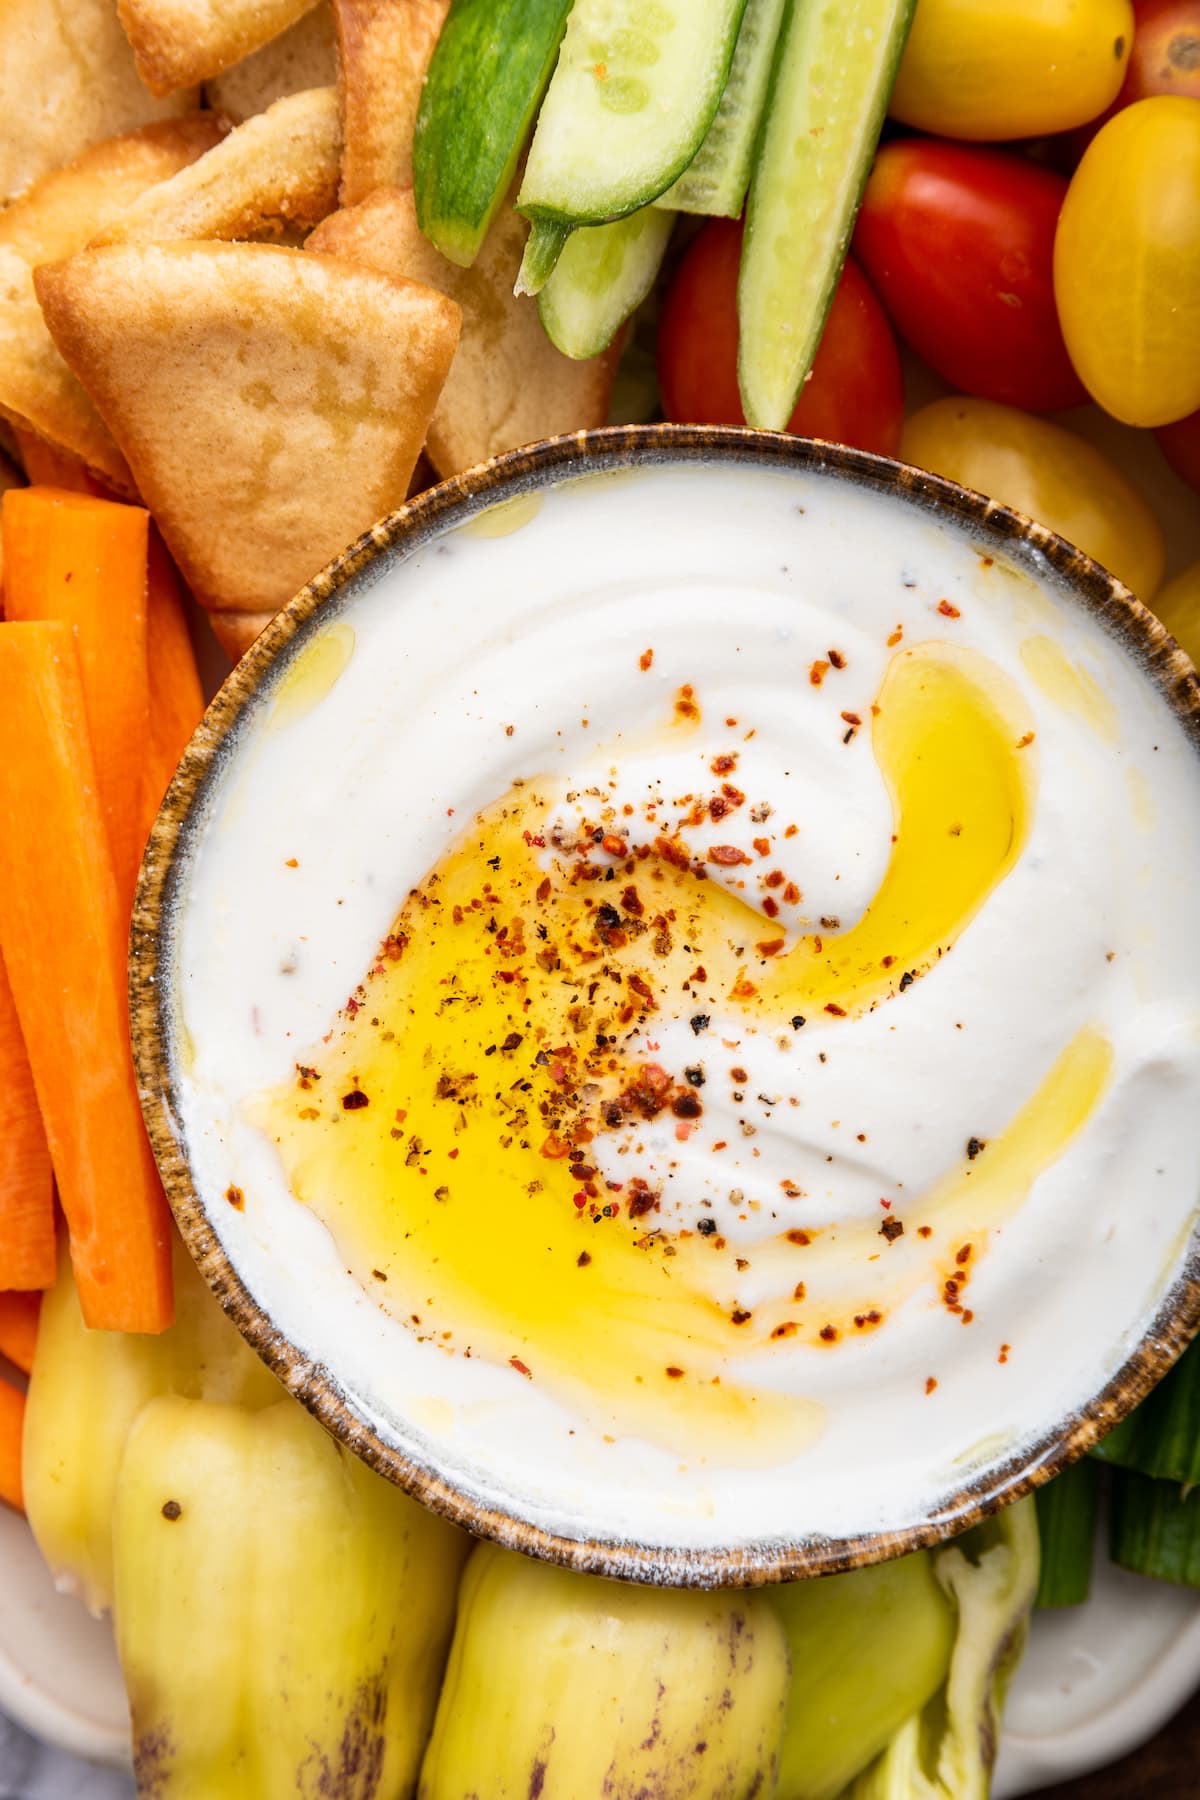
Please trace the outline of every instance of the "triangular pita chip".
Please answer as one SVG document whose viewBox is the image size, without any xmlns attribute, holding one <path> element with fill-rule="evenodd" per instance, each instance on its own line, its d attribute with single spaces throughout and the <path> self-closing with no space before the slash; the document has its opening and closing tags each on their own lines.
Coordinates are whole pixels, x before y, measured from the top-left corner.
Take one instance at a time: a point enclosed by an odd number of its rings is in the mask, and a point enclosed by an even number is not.
<svg viewBox="0 0 1200 1800">
<path fill-rule="evenodd" d="M 47 320 L 65 359 L 87 387 L 127 458 L 141 492 L 191 589 L 212 613 L 273 613 L 340 551 L 402 500 L 457 341 L 460 315 L 454 303 L 430 289 L 337 259 L 271 245 L 177 243 L 90 248 L 64 264 L 38 271 L 37 286 Z"/>
<path fill-rule="evenodd" d="M 50 171 L 62 167 L 91 145 L 150 122 L 180 115 L 195 107 L 196 94 L 181 92 L 156 100 L 138 77 L 130 47 L 117 16 L 115 0 L 1 0 L 0 21 L 0 205 L 20 193 Z"/>
<path fill-rule="evenodd" d="M 412 179 L 412 147 L 414 128 L 425 76 L 450 0 L 333 0 L 340 61 L 340 86 L 345 141 L 341 197 L 343 207 L 356 204 L 381 185 L 408 185 Z"/>
<path fill-rule="evenodd" d="M 308 12 L 317 0 L 117 0 L 117 9 L 135 57 L 138 73 L 152 93 L 162 95 L 180 86 L 207 81 L 264 46 Z"/>
<path fill-rule="evenodd" d="M 329 86 L 288 96 L 236 128 L 208 154 L 140 198 L 92 241 L 97 244 L 124 242 L 164 242 L 179 239 L 222 239 L 283 238 L 307 232 L 335 208 L 340 167 L 341 129 L 336 90 Z"/>
<path fill-rule="evenodd" d="M 41 263 L 59 261 L 84 247 L 95 233 L 156 183 L 163 182 L 219 142 L 225 125 L 218 115 L 208 113 L 156 124 L 91 148 L 66 167 L 45 177 L 0 215 L 0 413 L 18 427 L 29 428 L 53 444 L 72 453 L 121 491 L 132 491 L 127 465 L 88 397 L 60 357 L 47 330 L 35 295 L 32 270 Z"/>
<path fill-rule="evenodd" d="M 330 0 L 322 0 L 314 9 L 263 48 L 205 84 L 205 98 L 212 107 L 239 122 L 263 111 L 281 97 L 308 89 L 334 85 L 338 76 L 338 56 Z"/>
<path fill-rule="evenodd" d="M 501 209 L 472 268 L 462 269 L 442 257 L 418 228 L 411 189 L 380 189 L 356 207 L 331 215 L 308 240 L 309 250 L 329 251 L 438 288 L 460 303 L 463 315 L 462 340 L 427 436 L 427 455 L 444 478 L 502 451 L 539 438 L 603 424 L 607 416 L 617 359 L 614 351 L 588 361 L 572 361 L 557 350 L 542 331 L 535 301 L 512 293 L 528 226 L 511 208 Z"/>
</svg>

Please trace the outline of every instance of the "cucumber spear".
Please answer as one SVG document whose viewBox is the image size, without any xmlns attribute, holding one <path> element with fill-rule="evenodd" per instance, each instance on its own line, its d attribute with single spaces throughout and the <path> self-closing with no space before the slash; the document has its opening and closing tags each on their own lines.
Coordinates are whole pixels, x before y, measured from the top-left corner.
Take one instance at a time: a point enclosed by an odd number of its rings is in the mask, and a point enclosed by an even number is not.
<svg viewBox="0 0 1200 1800">
<path fill-rule="evenodd" d="M 848 247 L 855 218 L 914 11 L 916 0 L 791 0 L 780 38 L 749 200 L 738 290 L 740 390 L 747 421 L 761 428 L 784 430 L 810 371 Z"/>
</svg>

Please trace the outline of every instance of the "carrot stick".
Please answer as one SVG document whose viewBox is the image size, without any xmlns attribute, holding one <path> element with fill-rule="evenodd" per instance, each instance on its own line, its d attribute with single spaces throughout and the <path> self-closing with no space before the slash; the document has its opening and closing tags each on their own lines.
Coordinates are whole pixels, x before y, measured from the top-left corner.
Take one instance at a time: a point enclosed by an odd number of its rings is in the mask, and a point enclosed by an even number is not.
<svg viewBox="0 0 1200 1800">
<path fill-rule="evenodd" d="M 204 700 L 175 568 L 155 527 L 149 532 L 147 638 L 152 753 L 148 787 L 148 801 L 153 818 L 185 747 L 204 711 Z"/>
<path fill-rule="evenodd" d="M 51 1161 L 15 1003 L 3 962 L 0 958 L 0 1289 L 41 1289 L 54 1283 L 56 1264 L 55 1231 Z"/>
<path fill-rule="evenodd" d="M 90 474 L 83 462 L 69 453 L 52 445 L 29 430 L 13 427 L 18 451 L 29 482 L 106 498 L 111 490 Z"/>
<path fill-rule="evenodd" d="M 0 1379 L 0 1499 L 20 1511 L 24 1511 L 21 1471 L 21 1450 L 26 1397 L 8 1382 Z"/>
<path fill-rule="evenodd" d="M 37 1293 L 0 1292 L 0 1354 L 27 1374 L 31 1371 L 42 1295 Z"/>
<path fill-rule="evenodd" d="M 70 1235 L 71 1253 L 85 1321 L 91 1327 L 155 1332 L 172 1322 L 169 1217 L 140 1114 L 129 1046 L 126 994 L 127 908 L 116 884 L 98 798 L 73 628 L 62 623 L 0 623 L 0 942 L 20 1019 Z"/>
<path fill-rule="evenodd" d="M 17 621 L 63 620 L 75 628 L 98 790 L 119 888 L 129 910 L 149 822 L 146 815 L 146 764 L 150 732 L 146 607 L 148 515 L 144 509 L 52 488 L 30 487 L 5 493 L 2 512 L 6 618 Z"/>
</svg>

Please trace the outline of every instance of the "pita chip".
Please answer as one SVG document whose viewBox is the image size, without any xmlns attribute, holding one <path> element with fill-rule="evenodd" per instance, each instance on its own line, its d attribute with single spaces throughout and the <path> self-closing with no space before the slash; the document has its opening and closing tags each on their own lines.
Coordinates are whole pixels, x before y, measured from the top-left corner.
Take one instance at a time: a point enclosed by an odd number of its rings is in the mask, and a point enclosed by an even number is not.
<svg viewBox="0 0 1200 1800">
<path fill-rule="evenodd" d="M 296 22 L 313 7 L 317 0 L 117 0 L 117 11 L 133 51 L 138 74 L 152 94 L 164 95 L 179 87 L 208 80 L 257 51 Z"/>
<path fill-rule="evenodd" d="M 205 84 L 206 103 L 239 123 L 264 110 L 281 97 L 304 90 L 334 85 L 338 77 L 338 56 L 330 0 L 323 0 L 291 27 L 257 51 Z"/>
<path fill-rule="evenodd" d="M 345 143 L 341 195 L 342 206 L 354 206 L 379 186 L 411 184 L 413 134 L 425 76 L 450 0 L 332 0 L 341 68 L 340 83 Z"/>
<path fill-rule="evenodd" d="M 447 477 L 503 451 L 540 438 L 604 424 L 608 412 L 617 358 L 613 351 L 589 361 L 574 361 L 560 354 L 541 329 L 535 300 L 513 296 L 512 288 L 522 257 L 527 224 L 509 207 L 498 215 L 473 266 L 466 270 L 444 259 L 418 229 L 411 189 L 388 188 L 379 190 L 357 206 L 331 215 L 308 240 L 309 250 L 334 253 L 436 287 L 459 303 L 463 318 L 461 344 L 429 429 L 426 452 L 440 476 Z"/>
<path fill-rule="evenodd" d="M 376 520 L 401 504 L 459 336 L 459 308 L 439 293 L 343 260 L 269 244 L 183 243 L 97 247 L 37 274 L 39 298 L 58 346 L 110 427 L 188 585 L 209 611 L 224 642 L 238 644 Z"/>
<path fill-rule="evenodd" d="M 23 192 L 39 178 L 69 162 L 93 144 L 148 123 L 185 114 L 195 107 L 197 94 L 183 91 L 157 100 L 138 77 L 130 47 L 118 19 L 115 0 L 2 0 L 0 7 L 0 115 L 5 123 L 0 139 L 0 204 Z"/>
<path fill-rule="evenodd" d="M 150 187 L 165 180 L 219 142 L 226 125 L 216 114 L 198 114 L 157 124 L 92 147 L 66 167 L 44 177 L 0 215 L 0 416 L 76 457 L 121 492 L 133 491 L 126 463 L 86 393 L 60 358 L 46 327 L 34 290 L 33 269 L 71 255 Z"/>
<path fill-rule="evenodd" d="M 96 245 L 121 242 L 163 242 L 179 239 L 278 239 L 308 232 L 335 207 L 341 160 L 341 125 L 336 90 L 329 86 L 285 97 L 239 126 L 200 159 L 144 194 L 92 240 Z"/>
</svg>

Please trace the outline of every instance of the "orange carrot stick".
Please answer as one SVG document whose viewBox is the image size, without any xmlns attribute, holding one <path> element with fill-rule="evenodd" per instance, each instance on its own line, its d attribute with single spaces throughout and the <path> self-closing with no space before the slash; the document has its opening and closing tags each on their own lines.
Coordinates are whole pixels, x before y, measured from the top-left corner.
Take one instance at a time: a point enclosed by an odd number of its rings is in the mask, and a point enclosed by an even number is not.
<svg viewBox="0 0 1200 1800">
<path fill-rule="evenodd" d="M 3 961 L 0 957 L 0 1289 L 42 1289 L 54 1283 L 56 1259 L 52 1174 L 50 1156 L 16 1008 Z"/>
<path fill-rule="evenodd" d="M 63 619 L 75 629 L 99 795 L 120 892 L 130 909 L 147 828 L 145 789 L 150 726 L 146 608 L 148 514 L 144 509 L 56 489 L 33 487 L 6 492 L 2 512 L 6 619 L 25 622 Z"/>
<path fill-rule="evenodd" d="M 147 637 L 150 700 L 151 756 L 148 789 L 148 803 L 152 820 L 183 751 L 204 711 L 204 700 L 175 568 L 156 529 L 152 527 L 149 535 Z"/>
<path fill-rule="evenodd" d="M 0 1499 L 20 1511 L 24 1511 L 21 1471 L 21 1452 L 25 1405 L 25 1396 L 8 1382 L 0 1379 Z"/>
<path fill-rule="evenodd" d="M 0 1353 L 16 1366 L 28 1374 L 32 1368 L 41 1298 L 39 1293 L 0 1292 Z"/>
<path fill-rule="evenodd" d="M 126 989 L 127 908 L 117 889 L 99 803 L 73 628 L 62 623 L 0 623 L 0 930 L 0 942 L 20 1020 L 70 1235 L 71 1253 L 85 1321 L 90 1327 L 155 1332 L 172 1322 L 170 1221 L 140 1114 L 129 1046 Z"/>
<path fill-rule="evenodd" d="M 83 462 L 69 453 L 52 445 L 29 430 L 13 427 L 18 451 L 29 482 L 106 498 L 111 490 L 90 474 Z"/>
</svg>

